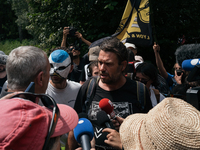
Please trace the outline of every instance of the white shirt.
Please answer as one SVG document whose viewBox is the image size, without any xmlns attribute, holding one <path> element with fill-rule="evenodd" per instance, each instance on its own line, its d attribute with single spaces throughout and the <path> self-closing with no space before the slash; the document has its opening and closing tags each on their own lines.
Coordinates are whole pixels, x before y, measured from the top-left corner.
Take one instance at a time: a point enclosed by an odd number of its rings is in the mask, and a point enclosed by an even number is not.
<svg viewBox="0 0 200 150">
<path fill-rule="evenodd" d="M 54 88 L 50 82 L 49 82 L 46 92 L 46 94 L 50 95 L 58 104 L 65 104 L 72 107 L 73 109 L 75 102 L 76 98 L 79 90 L 81 86 L 81 84 L 80 83 L 68 80 L 67 81 L 67 86 L 63 89 L 56 89 L 55 86 Z"/>
<path fill-rule="evenodd" d="M 151 85 L 150 88 L 150 95 L 151 93 L 150 97 L 152 104 L 153 107 L 157 105 L 157 101 L 154 91 L 151 89 L 155 89 L 155 87 Z M 160 92 L 160 98 L 159 102 L 161 102 L 164 98 L 165 100 L 165 96 L 163 96 Z"/>
</svg>

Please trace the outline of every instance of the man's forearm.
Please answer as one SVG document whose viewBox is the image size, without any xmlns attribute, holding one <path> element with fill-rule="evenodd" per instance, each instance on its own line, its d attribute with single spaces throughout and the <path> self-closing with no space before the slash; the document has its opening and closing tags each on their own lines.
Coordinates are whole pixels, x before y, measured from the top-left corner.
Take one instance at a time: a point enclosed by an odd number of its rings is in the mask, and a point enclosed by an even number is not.
<svg viewBox="0 0 200 150">
<path fill-rule="evenodd" d="M 166 70 L 164 66 L 161 58 L 159 52 L 155 52 L 156 64 L 158 68 L 159 72 L 163 78 L 164 77 L 166 79 L 168 75 Z"/>
<path fill-rule="evenodd" d="M 86 44 L 89 46 L 91 45 L 91 42 L 82 37 L 81 36 L 81 40 Z"/>
<path fill-rule="evenodd" d="M 63 35 L 62 44 L 61 42 L 61 47 L 66 47 L 66 43 L 67 37 L 64 37 Z"/>
</svg>

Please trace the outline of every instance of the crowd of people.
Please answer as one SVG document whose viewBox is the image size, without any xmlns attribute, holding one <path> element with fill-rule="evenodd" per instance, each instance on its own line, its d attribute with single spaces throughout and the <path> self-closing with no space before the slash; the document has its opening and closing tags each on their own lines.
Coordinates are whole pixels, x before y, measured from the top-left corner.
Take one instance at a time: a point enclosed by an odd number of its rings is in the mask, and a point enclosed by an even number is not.
<svg viewBox="0 0 200 150">
<path fill-rule="evenodd" d="M 153 149 L 200 149 L 200 141 L 199 137 L 200 129 L 200 114 L 199 110 L 187 102 L 186 95 L 186 91 L 191 88 L 199 86 L 198 81 L 189 82 L 187 79 L 190 72 L 182 68 L 181 64 L 183 60 L 196 58 L 188 55 L 175 63 L 174 68 L 174 74 L 167 72 L 160 56 L 161 49 L 159 45 L 155 42 L 152 48 L 155 55 L 156 66 L 137 55 L 137 46 L 133 43 L 123 43 L 115 37 L 106 39 L 97 46 L 91 47 L 85 55 L 81 57 L 81 44 L 67 42 L 70 31 L 69 27 L 64 27 L 61 47 L 54 48 L 51 52 L 49 56 L 42 50 L 33 46 L 21 46 L 12 50 L 8 56 L 0 51 L 0 78 L 1 96 L 0 103 L 2 107 L 0 128 L 2 133 L 0 139 L 0 149 L 37 149 L 60 150 L 62 145 L 67 150 L 82 150 L 81 146 L 75 139 L 73 129 L 77 126 L 79 117 L 86 117 L 93 125 L 94 136 L 90 143 L 91 145 L 91 150 L 111 150 L 116 149 L 123 150 L 142 149 L 146 150 Z M 104 98 L 109 99 L 109 104 L 113 107 L 112 114 L 107 114 L 111 118 L 102 124 L 99 123 L 98 112 L 102 111 L 99 105 Z M 83 41 L 86 45 L 90 46 L 91 42 L 83 38 L 82 34 L 76 31 L 74 35 L 79 41 Z M 200 50 L 200 44 L 188 48 L 190 52 Z M 182 48 L 178 48 L 175 54 L 178 58 L 182 53 Z M 29 89 L 30 83 L 35 83 Z M 132 69 L 132 73 L 127 71 Z"/>
</svg>

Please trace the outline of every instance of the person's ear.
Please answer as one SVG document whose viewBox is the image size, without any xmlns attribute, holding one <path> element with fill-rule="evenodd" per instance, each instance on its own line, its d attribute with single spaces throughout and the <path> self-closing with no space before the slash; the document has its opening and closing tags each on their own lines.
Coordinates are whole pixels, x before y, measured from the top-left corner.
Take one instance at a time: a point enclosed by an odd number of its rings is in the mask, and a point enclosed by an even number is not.
<svg viewBox="0 0 200 150">
<path fill-rule="evenodd" d="M 70 74 L 73 70 L 73 65 L 71 65 L 71 68 L 69 72 Z"/>
<path fill-rule="evenodd" d="M 44 81 L 43 77 L 44 78 L 43 74 L 44 76 L 44 72 L 42 71 L 38 73 L 36 77 L 34 82 L 36 82 L 34 83 L 40 86 L 44 85 L 43 84 L 43 79 Z"/>
<path fill-rule="evenodd" d="M 122 71 L 124 71 L 126 69 L 127 65 L 127 61 L 125 60 L 121 62 L 122 67 Z"/>
</svg>

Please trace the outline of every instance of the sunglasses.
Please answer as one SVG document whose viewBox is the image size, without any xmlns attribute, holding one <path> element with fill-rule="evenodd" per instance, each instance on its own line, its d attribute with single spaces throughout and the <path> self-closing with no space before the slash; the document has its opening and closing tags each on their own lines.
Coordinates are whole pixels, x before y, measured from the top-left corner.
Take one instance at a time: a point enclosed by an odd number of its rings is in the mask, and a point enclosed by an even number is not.
<svg viewBox="0 0 200 150">
<path fill-rule="evenodd" d="M 137 77 L 134 78 L 136 79 L 134 80 L 139 81 L 146 85 L 147 83 L 150 79 L 147 80 L 141 79 Z"/>
<path fill-rule="evenodd" d="M 13 96 L 12 98 L 17 97 L 27 99 L 35 103 L 37 103 L 39 99 L 40 97 L 40 99 L 45 107 L 46 107 L 52 110 L 52 114 L 53 113 L 50 125 L 47 136 L 46 137 L 45 142 L 43 148 L 43 150 L 45 150 L 49 142 L 51 136 L 54 132 L 57 122 L 58 119 L 60 115 L 60 112 L 58 107 L 55 101 L 51 96 L 44 94 L 37 94 L 26 92 L 22 93 L 20 93 Z"/>
<path fill-rule="evenodd" d="M 78 50 L 79 52 L 79 46 L 74 46 L 68 49 L 71 51 L 74 49 L 74 50 Z"/>
<path fill-rule="evenodd" d="M 74 47 L 69 48 L 70 52 L 71 51 L 76 48 Z"/>
</svg>

